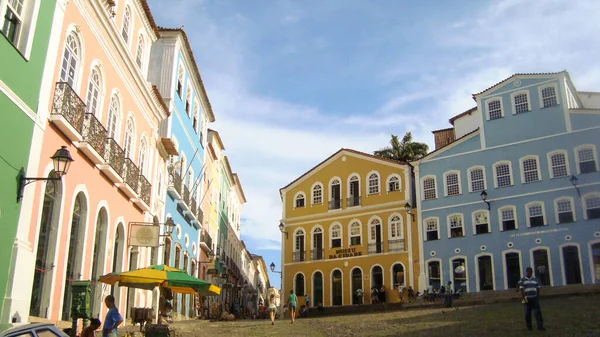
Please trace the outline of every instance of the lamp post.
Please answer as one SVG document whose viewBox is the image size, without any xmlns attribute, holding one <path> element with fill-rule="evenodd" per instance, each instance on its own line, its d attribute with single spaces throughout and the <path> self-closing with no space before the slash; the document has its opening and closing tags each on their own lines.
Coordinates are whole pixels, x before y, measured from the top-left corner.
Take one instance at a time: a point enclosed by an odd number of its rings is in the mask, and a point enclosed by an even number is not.
<svg viewBox="0 0 600 337">
<path fill-rule="evenodd" d="M 406 203 L 404 207 L 405 208 L 405 212 L 409 215 L 411 216 L 411 221 L 414 222 L 414 215 L 412 213 L 412 209 L 413 209 L 411 205 L 408 203 Z"/>
<path fill-rule="evenodd" d="M 286 240 L 288 237 L 288 233 L 289 232 L 285 231 L 285 227 L 283 223 L 280 222 L 279 226 L 278 226 L 281 233 L 284 233 L 286 236 Z"/>
<path fill-rule="evenodd" d="M 490 206 L 490 202 L 487 201 L 487 197 L 488 195 L 486 191 L 484 190 L 483 190 L 480 195 L 480 196 L 482 200 L 482 201 L 486 203 L 488 207 L 488 211 L 489 211 L 491 207 Z"/>
<path fill-rule="evenodd" d="M 55 153 L 51 158 L 53 162 L 54 170 L 56 177 L 47 177 L 43 178 L 33 177 L 26 177 L 21 174 L 19 180 L 19 184 L 17 192 L 17 202 L 21 201 L 23 197 L 23 193 L 25 186 L 36 181 L 52 181 L 61 180 L 62 176 L 67 174 L 71 164 L 74 161 L 71 156 L 66 146 L 61 146 Z"/>
<path fill-rule="evenodd" d="M 279 305 L 280 312 L 280 316 L 283 320 L 283 313 L 282 298 L 284 294 L 282 292 L 283 288 L 283 284 L 282 271 L 279 271 L 275 270 L 276 265 L 275 265 L 273 261 L 270 265 L 270 270 L 274 273 L 276 273 L 280 274 L 280 307 Z M 283 225 L 280 225 L 280 229 L 281 227 Z"/>
<path fill-rule="evenodd" d="M 575 187 L 576 190 L 579 197 L 581 196 L 580 193 L 579 187 L 577 186 L 578 180 L 578 178 L 574 175 L 572 175 L 570 179 L 571 184 Z"/>
</svg>

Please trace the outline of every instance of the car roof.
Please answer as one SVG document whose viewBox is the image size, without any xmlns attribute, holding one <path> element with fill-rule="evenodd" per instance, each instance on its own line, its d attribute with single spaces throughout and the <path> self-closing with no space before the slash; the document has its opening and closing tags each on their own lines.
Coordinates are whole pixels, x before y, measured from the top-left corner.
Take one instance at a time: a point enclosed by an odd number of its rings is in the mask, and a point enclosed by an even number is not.
<svg viewBox="0 0 600 337">
<path fill-rule="evenodd" d="M 1 332 L 0 331 L 0 336 L 4 336 L 5 334 L 28 330 L 37 328 L 46 327 L 53 327 L 55 326 L 51 323 L 32 323 L 28 324 L 24 324 L 15 326 L 8 325 L 10 326 L 2 326 L 0 329 L 4 328 L 7 329 Z"/>
</svg>

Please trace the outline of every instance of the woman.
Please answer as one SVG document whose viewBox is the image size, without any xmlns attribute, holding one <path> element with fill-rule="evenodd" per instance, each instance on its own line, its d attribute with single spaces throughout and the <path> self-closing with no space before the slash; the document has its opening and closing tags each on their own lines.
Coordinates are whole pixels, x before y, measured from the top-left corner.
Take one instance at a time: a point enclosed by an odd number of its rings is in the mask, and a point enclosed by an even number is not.
<svg viewBox="0 0 600 337">
<path fill-rule="evenodd" d="M 269 300 L 269 312 L 272 325 L 274 325 L 275 317 L 275 315 L 277 308 L 275 301 L 275 295 L 273 294 L 271 294 Z"/>
</svg>

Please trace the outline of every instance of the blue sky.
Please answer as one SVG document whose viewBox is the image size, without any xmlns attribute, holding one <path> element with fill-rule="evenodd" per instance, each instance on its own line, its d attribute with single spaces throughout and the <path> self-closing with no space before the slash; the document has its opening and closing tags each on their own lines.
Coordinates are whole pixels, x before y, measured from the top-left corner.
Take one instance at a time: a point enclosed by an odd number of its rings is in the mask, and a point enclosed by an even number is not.
<svg viewBox="0 0 600 337">
<path fill-rule="evenodd" d="M 280 266 L 280 234 L 277 228 L 282 212 L 278 190 L 328 156 L 343 147 L 370 152 L 386 145 L 391 133 L 402 134 L 411 130 L 417 141 L 433 144 L 431 130 L 448 127 L 448 118 L 474 106 L 471 94 L 481 91 L 517 72 L 551 72 L 568 70 L 579 91 L 600 91 L 600 36 L 599 32 L 600 0 L 500 0 L 424 1 L 380 0 L 148 0 L 155 19 L 161 27 L 185 27 L 217 119 L 210 127 L 220 131 L 233 170 L 239 174 L 248 202 L 243 209 L 242 237 L 251 251 Z M 279 274 L 270 274 L 272 284 L 279 285 Z"/>
</svg>

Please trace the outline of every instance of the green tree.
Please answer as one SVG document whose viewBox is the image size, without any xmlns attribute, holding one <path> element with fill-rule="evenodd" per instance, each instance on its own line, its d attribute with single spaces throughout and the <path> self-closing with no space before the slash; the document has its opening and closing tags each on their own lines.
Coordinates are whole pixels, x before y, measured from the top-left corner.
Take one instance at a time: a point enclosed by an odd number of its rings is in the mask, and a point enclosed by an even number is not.
<svg viewBox="0 0 600 337">
<path fill-rule="evenodd" d="M 414 142 L 411 132 L 407 132 L 404 136 L 401 141 L 399 139 L 397 135 L 392 134 L 391 136 L 390 145 L 374 152 L 374 155 L 390 159 L 407 162 L 419 159 L 426 155 L 428 152 L 428 145 L 424 143 Z"/>
</svg>

